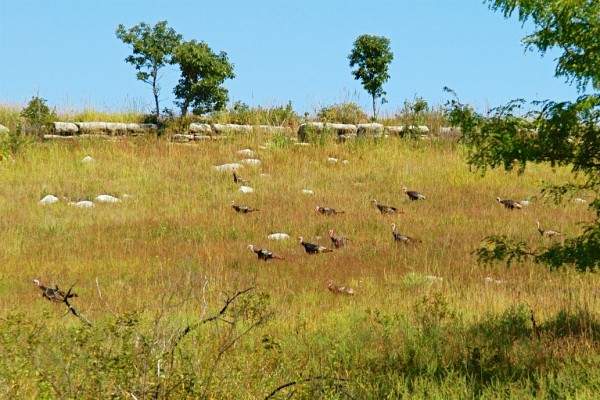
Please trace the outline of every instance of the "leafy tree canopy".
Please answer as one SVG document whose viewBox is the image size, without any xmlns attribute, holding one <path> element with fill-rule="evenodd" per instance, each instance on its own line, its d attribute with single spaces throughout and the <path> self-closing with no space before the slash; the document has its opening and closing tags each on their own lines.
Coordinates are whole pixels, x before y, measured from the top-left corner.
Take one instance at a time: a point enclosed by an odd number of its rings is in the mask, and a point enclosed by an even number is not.
<svg viewBox="0 0 600 400">
<path fill-rule="evenodd" d="M 191 41 L 180 44 L 175 50 L 173 62 L 179 65 L 181 72 L 181 78 L 173 91 L 178 100 L 176 104 L 181 108 L 182 115 L 186 115 L 190 106 L 194 114 L 202 114 L 221 109 L 225 106 L 228 100 L 228 90 L 221 86 L 225 80 L 234 78 L 233 66 L 228 60 L 227 54 L 223 51 L 216 55 L 205 42 Z"/>
<path fill-rule="evenodd" d="M 600 187 L 600 93 L 582 94 L 576 101 L 557 102 L 549 100 L 533 103 L 534 111 L 523 113 L 524 100 L 514 100 L 484 115 L 461 103 L 456 96 L 449 104 L 449 115 L 452 123 L 461 127 L 463 139 L 468 147 L 468 163 L 483 172 L 488 168 L 501 167 L 509 171 L 515 168 L 521 173 L 528 163 L 546 163 L 571 167 L 574 173 L 584 179 L 557 186 L 546 186 L 542 192 L 553 196 L 557 202 L 568 193 L 585 193 L 591 197 L 590 206 L 595 213 L 595 218 L 584 226 L 582 235 L 546 247 L 530 248 L 525 242 L 516 242 L 504 236 L 494 236 L 486 239 L 486 245 L 477 251 L 481 261 L 503 260 L 512 261 L 532 257 L 537 262 L 556 268 L 566 265 L 573 265 L 580 270 L 594 270 L 600 266 L 600 199 L 598 195 Z M 531 19 L 535 25 L 535 32 L 524 39 L 526 45 L 537 49 L 543 53 L 555 46 L 563 52 L 558 58 L 556 76 L 565 76 L 583 91 L 589 83 L 596 90 L 600 89 L 600 2 L 580 0 L 487 0 L 493 10 L 502 10 L 506 17 L 517 11 L 521 21 Z"/>
<path fill-rule="evenodd" d="M 349 55 L 350 67 L 357 67 L 352 72 L 356 80 L 360 80 L 365 90 L 371 95 L 373 104 L 373 119 L 376 119 L 376 98 L 382 98 L 382 104 L 386 101 L 383 97 L 386 93 L 383 89 L 383 85 L 390 77 L 388 71 L 389 65 L 393 59 L 393 54 L 390 48 L 390 40 L 384 37 L 368 35 L 361 35 L 355 40 L 353 49 Z"/>
<path fill-rule="evenodd" d="M 487 0 L 491 8 L 503 12 L 505 17 L 510 17 L 516 10 L 519 19 L 523 22 L 531 19 L 537 28 L 535 32 L 525 37 L 523 41 L 528 49 L 535 48 L 543 54 L 554 47 L 563 53 L 557 59 L 556 75 L 566 77 L 581 90 L 590 82 L 596 90 L 600 90 L 600 2 L 596 0 Z"/>
<path fill-rule="evenodd" d="M 142 22 L 128 29 L 121 24 L 116 29 L 116 37 L 132 47 L 133 54 L 126 57 L 125 61 L 133 65 L 137 71 L 137 79 L 151 85 L 155 102 L 155 111 L 157 120 L 159 116 L 159 99 L 160 87 L 158 83 L 160 76 L 159 74 L 161 69 L 172 62 L 173 52 L 176 46 L 180 43 L 182 36 L 178 34 L 171 28 L 167 27 L 167 21 L 159 21 L 153 26 L 147 24 Z"/>
</svg>

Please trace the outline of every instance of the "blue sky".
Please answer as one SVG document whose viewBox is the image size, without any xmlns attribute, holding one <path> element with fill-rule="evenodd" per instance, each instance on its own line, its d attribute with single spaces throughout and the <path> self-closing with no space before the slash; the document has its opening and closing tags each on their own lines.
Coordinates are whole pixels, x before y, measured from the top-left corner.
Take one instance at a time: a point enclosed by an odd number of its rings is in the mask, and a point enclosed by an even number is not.
<svg viewBox="0 0 600 400">
<path fill-rule="evenodd" d="M 491 11 L 481 0 L 421 0 L 407 1 L 367 0 L 313 1 L 289 0 L 145 1 L 123 0 L 0 0 L 0 103 L 21 106 L 36 94 L 61 111 L 92 109 L 104 111 L 152 110 L 151 87 L 136 80 L 134 67 L 124 61 L 131 50 L 114 35 L 119 23 L 129 27 L 143 21 L 152 24 L 163 19 L 187 40 L 206 41 L 215 52 L 225 51 L 235 67 L 236 79 L 226 81 L 231 101 L 241 101 L 254 106 L 275 106 L 291 101 L 295 111 L 313 113 L 323 106 L 346 101 L 356 102 L 368 112 L 370 105 L 369 96 L 352 76 L 347 57 L 354 41 L 362 33 L 390 38 L 394 59 L 390 67 L 391 78 L 384 86 L 388 101 L 380 110 L 393 113 L 418 94 L 432 105 L 442 105 L 450 96 L 441 90 L 445 85 L 455 90 L 462 101 L 484 110 L 515 98 L 569 100 L 577 97 L 576 89 L 554 75 L 556 54 L 526 52 L 520 40 L 531 31 L 531 25 L 523 27 L 516 18 L 506 19 L 499 13 Z M 168 66 L 161 81 L 161 107 L 175 108 L 172 90 L 178 79 L 178 69 Z"/>
</svg>

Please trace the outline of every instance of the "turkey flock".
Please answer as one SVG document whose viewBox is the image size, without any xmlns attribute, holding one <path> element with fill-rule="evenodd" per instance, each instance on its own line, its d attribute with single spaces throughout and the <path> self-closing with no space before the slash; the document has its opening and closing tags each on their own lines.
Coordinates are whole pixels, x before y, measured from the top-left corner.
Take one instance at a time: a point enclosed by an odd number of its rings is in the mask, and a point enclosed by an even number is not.
<svg viewBox="0 0 600 400">
<path fill-rule="evenodd" d="M 348 237 L 336 235 L 334 229 L 330 227 L 328 234 L 331 241 L 331 248 L 320 244 L 305 241 L 303 236 L 297 236 L 298 243 L 303 247 L 306 254 L 314 256 L 323 253 L 333 253 L 351 245 L 352 241 Z M 44 286 L 37 279 L 32 282 L 42 291 L 42 296 L 48 300 L 58 302 L 64 302 L 73 297 L 77 297 L 76 293 L 65 293 L 55 288 Z M 423 241 L 397 230 L 398 226 L 395 221 L 390 223 L 393 242 L 409 247 L 416 246 Z M 266 262 L 272 260 L 286 260 L 284 257 L 266 248 L 256 247 L 252 244 L 248 244 L 247 248 L 255 253 L 258 259 Z M 396 206 L 380 204 L 374 196 L 370 202 L 382 216 L 396 216 L 405 213 Z M 345 215 L 345 211 L 322 205 L 315 205 L 316 213 L 323 215 L 323 218 L 334 218 L 339 215 Z M 513 211 L 522 210 L 527 201 L 518 201 L 496 197 L 496 200 L 508 210 Z M 235 212 L 242 215 L 256 213 L 261 210 L 250 205 L 238 204 L 232 199 L 229 204 Z M 353 295 L 355 290 L 345 285 L 337 285 L 331 279 L 326 284 L 331 293 Z M 406 187 L 402 187 L 402 192 L 407 196 L 410 203 L 415 203 L 426 201 L 427 197 L 422 193 L 416 190 L 410 190 Z M 553 238 L 564 236 L 561 232 L 542 228 L 540 222 L 536 221 L 537 230 L 542 237 Z M 245 185 L 248 181 L 233 171 L 233 180 L 235 184 Z M 287 234 L 283 233 L 271 234 L 268 238 L 278 240 L 288 238 Z M 352 211 L 348 210 L 348 214 L 352 215 Z"/>
<path fill-rule="evenodd" d="M 332 227 L 328 232 L 331 243 L 330 247 L 307 241 L 302 236 L 298 236 L 297 240 L 304 249 L 305 253 L 311 255 L 317 255 L 323 253 L 332 253 L 352 244 L 351 240 L 347 237 L 336 234 Z M 390 223 L 393 242 L 406 246 L 417 246 L 422 240 L 399 231 L 396 221 Z M 390 205 L 380 204 L 376 198 L 372 197 L 370 202 L 381 215 L 393 216 L 405 213 L 396 205 Z M 277 255 L 271 250 L 263 248 L 257 248 L 251 244 L 247 247 L 256 254 L 259 260 L 267 261 L 272 260 L 281 260 L 285 258 Z M 520 210 L 529 202 L 521 202 L 514 200 L 497 197 L 495 199 L 509 211 Z M 331 293 L 351 295 L 355 293 L 354 289 L 344 285 L 337 285 L 330 279 L 326 284 Z M 315 205 L 316 213 L 333 218 L 338 215 L 344 215 L 345 211 L 323 205 Z M 421 191 L 411 190 L 404 186 L 401 193 L 405 193 L 410 203 L 424 201 L 428 198 Z M 259 210 L 249 205 L 237 205 L 231 200 L 231 205 L 236 212 L 244 214 Z M 558 231 L 542 229 L 541 224 L 537 221 L 537 229 L 541 236 L 551 238 L 563 235 Z M 241 183 L 246 182 L 233 172 L 234 182 Z"/>
</svg>

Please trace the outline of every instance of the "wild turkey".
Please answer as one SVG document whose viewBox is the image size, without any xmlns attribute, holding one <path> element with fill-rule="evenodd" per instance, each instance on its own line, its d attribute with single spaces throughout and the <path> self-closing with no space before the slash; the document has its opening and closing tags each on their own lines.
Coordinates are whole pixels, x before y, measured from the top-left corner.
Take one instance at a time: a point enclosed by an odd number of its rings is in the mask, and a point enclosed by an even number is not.
<svg viewBox="0 0 600 400">
<path fill-rule="evenodd" d="M 283 259 L 285 258 L 274 254 L 272 251 L 265 249 L 255 249 L 253 245 L 251 244 L 247 246 L 252 251 L 257 254 L 259 260 L 263 260 L 266 261 L 270 259 Z"/>
<path fill-rule="evenodd" d="M 245 184 L 246 182 L 246 180 L 240 176 L 234 171 L 233 174 L 233 178 L 235 183 Z"/>
<path fill-rule="evenodd" d="M 311 254 L 323 253 L 328 252 L 332 252 L 335 250 L 327 248 L 326 247 L 304 241 L 302 237 L 298 237 L 299 242 L 304 246 L 306 253 Z"/>
<path fill-rule="evenodd" d="M 61 292 L 55 284 L 55 288 L 51 288 L 41 285 L 40 281 L 34 278 L 33 283 L 37 286 L 42 290 L 42 297 L 43 297 L 51 301 L 64 302 L 66 298 L 78 297 L 77 293 L 69 293 L 68 295 L 62 291 Z"/>
<path fill-rule="evenodd" d="M 347 238 L 340 236 L 334 236 L 334 231 L 335 230 L 331 229 L 329 231 L 329 235 L 335 247 L 338 248 L 345 246 L 351 240 Z"/>
<path fill-rule="evenodd" d="M 417 242 L 421 242 L 421 241 L 408 236 L 403 234 L 396 231 L 396 224 L 392 222 L 391 227 L 393 235 L 395 241 L 399 241 L 405 243 L 403 244 L 408 244 Z"/>
<path fill-rule="evenodd" d="M 328 280 L 328 289 L 332 292 L 336 294 L 340 294 L 353 295 L 355 293 L 353 289 L 347 286 L 341 286 L 335 285 L 333 281 L 332 280 Z"/>
<path fill-rule="evenodd" d="M 400 211 L 395 207 L 383 205 L 378 204 L 376 199 L 372 198 L 371 203 L 375 205 L 379 210 L 382 214 L 389 213 L 403 213 Z"/>
<path fill-rule="evenodd" d="M 513 200 L 507 199 L 502 200 L 500 197 L 496 197 L 497 201 L 504 205 L 505 207 L 506 208 L 511 210 L 518 209 L 522 209 L 522 205 L 518 202 Z"/>
<path fill-rule="evenodd" d="M 233 201 L 232 199 L 231 204 L 232 208 L 239 213 L 248 213 L 257 211 L 261 211 L 258 209 L 256 209 L 248 206 L 240 205 L 235 205 L 234 199 Z"/>
<path fill-rule="evenodd" d="M 544 230 L 541 226 L 539 221 L 536 221 L 537 229 L 539 232 L 541 236 L 551 237 L 562 236 L 564 235 L 560 232 L 552 230 Z"/>
<path fill-rule="evenodd" d="M 411 201 L 421 200 L 425 200 L 426 198 L 423 194 L 417 191 L 408 190 L 406 187 L 401 188 L 403 189 L 404 193 L 408 196 Z"/>
<path fill-rule="evenodd" d="M 344 211 L 336 211 L 335 209 L 328 207 L 324 207 L 316 206 L 316 211 L 326 215 L 334 215 L 344 213 Z"/>
</svg>

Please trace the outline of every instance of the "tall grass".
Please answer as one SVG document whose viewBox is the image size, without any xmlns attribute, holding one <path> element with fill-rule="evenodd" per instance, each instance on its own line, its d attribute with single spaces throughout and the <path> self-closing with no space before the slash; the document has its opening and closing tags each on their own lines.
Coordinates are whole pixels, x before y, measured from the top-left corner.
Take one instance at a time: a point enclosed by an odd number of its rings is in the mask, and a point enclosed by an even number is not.
<svg viewBox="0 0 600 400">
<path fill-rule="evenodd" d="M 566 201 L 558 205 L 539 198 L 539 182 L 574 179 L 566 169 L 536 166 L 519 175 L 493 171 L 484 177 L 468 172 L 460 143 L 398 139 L 336 143 L 327 140 L 320 146 L 272 146 L 271 137 L 256 134 L 193 146 L 172 144 L 156 140 L 130 139 L 113 143 L 87 141 L 27 145 L 14 155 L 14 161 L 0 163 L 0 223 L 3 229 L 0 251 L 0 394 L 10 398 L 132 398 L 249 398 L 305 398 L 456 398 L 593 397 L 598 389 L 598 275 L 580 274 L 568 269 L 552 272 L 539 265 L 478 265 L 473 252 L 487 234 L 503 234 L 542 245 L 550 242 L 535 230 L 535 221 L 573 236 L 579 233 L 578 222 L 593 217 L 583 205 Z M 253 148 L 263 165 L 240 170 L 256 192 L 242 195 L 230 174 L 217 172 L 211 166 L 240 160 L 237 150 Z M 69 313 L 63 304 L 47 302 L 30 280 L 34 279 L 79 293 L 70 302 L 93 323 L 90 328 Z M 78 201 L 104 193 L 133 196 L 118 204 L 98 204 L 94 209 L 78 209 L 65 202 L 42 207 L 36 202 L 48 193 Z M 329 246 L 328 229 L 352 239 L 349 245 L 330 254 L 308 255 L 294 237 Z M 509 212 L 494 200 L 496 196 L 531 200 L 531 205 L 519 211 Z M 264 263 L 246 248 L 248 244 L 271 249 L 286 258 Z M 423 241 L 411 247 L 393 241 L 389 223 L 396 222 L 398 230 Z M 354 297 L 337 296 L 327 290 L 327 279 L 355 288 Z M 370 202 L 371 197 L 405 212 L 395 216 L 382 216 Z M 231 210 L 230 200 L 260 208 L 258 212 L 242 216 Z M 411 203 L 401 191 L 402 185 L 423 192 L 428 200 Z M 315 204 L 346 211 L 332 218 L 316 213 Z M 268 241 L 268 233 L 289 232 L 291 241 Z M 246 288 L 254 288 L 237 298 L 218 319 L 225 301 Z M 80 161 L 89 154 L 95 161 L 87 165 Z M 329 157 L 350 161 L 346 164 L 329 162 Z M 302 195 L 301 189 L 312 189 L 315 195 Z"/>
</svg>

